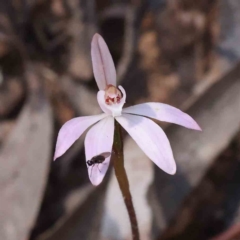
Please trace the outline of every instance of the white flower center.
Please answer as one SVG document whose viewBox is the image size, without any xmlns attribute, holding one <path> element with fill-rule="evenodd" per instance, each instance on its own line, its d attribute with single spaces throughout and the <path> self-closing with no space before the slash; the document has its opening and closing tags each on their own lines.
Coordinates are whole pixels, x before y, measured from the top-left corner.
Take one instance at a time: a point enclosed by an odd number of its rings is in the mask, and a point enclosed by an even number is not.
<svg viewBox="0 0 240 240">
<path fill-rule="evenodd" d="M 108 105 L 119 104 L 121 99 L 122 99 L 122 94 L 120 90 L 114 86 L 112 85 L 108 85 L 106 89 L 105 90 L 105 103 Z"/>
<path fill-rule="evenodd" d="M 119 116 L 121 116 L 122 112 L 122 108 L 125 102 L 126 98 L 126 94 L 124 89 L 120 86 L 118 88 L 112 85 L 108 85 L 104 91 L 102 90 L 101 89 L 98 93 L 98 101 L 100 106 L 104 112 L 110 114 L 114 117 Z"/>
</svg>

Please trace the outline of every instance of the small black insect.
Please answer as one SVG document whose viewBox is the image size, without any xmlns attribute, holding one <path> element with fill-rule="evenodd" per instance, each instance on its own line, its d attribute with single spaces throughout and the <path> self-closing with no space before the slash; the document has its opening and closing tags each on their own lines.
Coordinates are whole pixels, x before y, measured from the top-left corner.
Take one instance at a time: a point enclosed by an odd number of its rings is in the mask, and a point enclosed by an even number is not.
<svg viewBox="0 0 240 240">
<path fill-rule="evenodd" d="M 104 162 L 106 158 L 107 158 L 112 154 L 109 152 L 104 152 L 100 154 L 93 157 L 92 158 L 92 159 L 87 161 L 87 164 L 89 167 L 92 166 L 91 173 L 92 175 L 92 170 L 95 165 L 97 164 L 97 168 L 98 166 L 98 165 L 103 163 Z M 97 169 L 101 172 L 99 168 Z"/>
</svg>

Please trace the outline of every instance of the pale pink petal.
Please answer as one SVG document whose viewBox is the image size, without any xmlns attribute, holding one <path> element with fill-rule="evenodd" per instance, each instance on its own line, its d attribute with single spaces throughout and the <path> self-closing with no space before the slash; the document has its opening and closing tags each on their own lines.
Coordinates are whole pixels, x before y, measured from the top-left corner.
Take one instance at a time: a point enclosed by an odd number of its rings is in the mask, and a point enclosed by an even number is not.
<svg viewBox="0 0 240 240">
<path fill-rule="evenodd" d="M 123 87 L 122 86 L 118 86 L 118 87 L 121 91 L 123 95 L 121 101 L 120 99 L 120 103 L 115 104 L 111 105 L 107 105 L 105 101 L 105 91 L 102 90 L 98 91 L 97 98 L 98 102 L 100 107 L 105 113 L 110 114 L 115 117 L 116 116 L 120 116 L 122 112 L 123 105 L 125 104 L 126 100 L 126 93 Z"/>
<path fill-rule="evenodd" d="M 74 118 L 66 122 L 61 128 L 58 134 L 55 152 L 54 156 L 54 160 L 59 157 L 63 155 L 72 145 L 82 134 L 86 129 L 98 121 L 106 117 L 108 115 L 104 114 L 100 114 L 100 115 L 91 116 L 81 117 Z"/>
<path fill-rule="evenodd" d="M 145 103 L 133 106 L 123 109 L 123 112 L 133 114 L 140 115 L 159 120 L 177 124 L 185 127 L 188 128 L 201 131 L 200 127 L 192 117 L 178 109 L 167 104 L 150 102 L 151 103 Z"/>
<path fill-rule="evenodd" d="M 93 68 L 94 75 L 98 86 L 100 90 L 105 90 L 106 86 L 110 84 L 116 86 L 116 71 L 112 57 L 106 44 L 104 40 L 99 34 L 95 34 L 92 40 L 91 48 L 91 52 Z"/>
<path fill-rule="evenodd" d="M 160 168 L 169 174 L 175 174 L 176 170 L 176 166 L 173 155 L 172 150 L 168 138 L 160 127 L 150 119 L 140 116 L 132 115 L 128 114 L 124 114 L 116 119 L 135 141 L 147 156 Z"/>
<path fill-rule="evenodd" d="M 91 128 L 88 132 L 85 139 L 85 149 L 86 161 L 91 160 L 93 157 L 105 152 L 112 152 L 113 139 L 114 133 L 114 118 L 110 116 L 102 120 Z M 111 156 L 106 158 L 104 162 L 101 164 L 97 164 L 93 166 L 88 166 L 88 172 L 90 180 L 91 181 L 93 185 L 99 185 L 102 181 L 106 173 L 109 166 Z"/>
</svg>

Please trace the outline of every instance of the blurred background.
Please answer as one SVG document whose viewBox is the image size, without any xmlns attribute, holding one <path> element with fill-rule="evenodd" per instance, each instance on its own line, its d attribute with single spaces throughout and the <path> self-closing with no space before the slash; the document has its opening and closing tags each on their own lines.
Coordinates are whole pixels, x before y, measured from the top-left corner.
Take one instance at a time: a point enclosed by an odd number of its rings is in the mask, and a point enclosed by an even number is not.
<svg viewBox="0 0 240 240">
<path fill-rule="evenodd" d="M 93 34 L 99 32 L 107 42 L 117 68 L 118 82 L 127 90 L 127 106 L 143 102 L 164 102 L 175 106 L 189 113 L 203 129 L 202 134 L 177 126 L 160 123 L 169 138 L 178 167 L 176 175 L 171 176 L 156 168 L 129 136 L 125 133 L 125 162 L 137 215 L 142 240 L 221 240 L 240 239 L 240 139 L 240 0 L 44 0 L 0 0 L 0 240 L 131 240 L 130 225 L 121 194 L 111 167 L 101 186 L 93 187 L 88 178 L 83 145 L 84 137 L 80 138 L 69 151 L 54 163 L 52 159 L 59 128 L 68 120 L 77 116 L 93 115 L 101 112 L 96 99 L 97 87 L 93 76 L 90 54 L 90 45 Z"/>
</svg>

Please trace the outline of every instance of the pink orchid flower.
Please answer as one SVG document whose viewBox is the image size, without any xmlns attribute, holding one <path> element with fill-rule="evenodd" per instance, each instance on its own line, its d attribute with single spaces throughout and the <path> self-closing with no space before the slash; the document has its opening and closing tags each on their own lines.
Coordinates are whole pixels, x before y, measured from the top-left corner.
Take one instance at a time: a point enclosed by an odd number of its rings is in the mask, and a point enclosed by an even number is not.
<svg viewBox="0 0 240 240">
<path fill-rule="evenodd" d="M 149 118 L 181 125 L 187 128 L 198 130 L 202 130 L 199 126 L 190 116 L 176 108 L 166 104 L 153 102 L 140 104 L 122 109 L 126 99 L 126 93 L 123 87 L 116 85 L 116 70 L 109 50 L 104 40 L 99 34 L 95 34 L 92 41 L 91 48 L 91 52 L 94 74 L 99 90 L 97 94 L 97 98 L 99 105 L 104 113 L 98 115 L 73 118 L 63 125 L 59 132 L 56 145 L 54 160 L 63 155 L 80 136 L 90 127 L 86 135 L 85 142 L 85 149 L 86 161 L 90 160 L 99 154 L 112 151 L 114 132 L 114 118 L 124 128 L 135 141 L 146 155 L 160 168 L 169 174 L 174 174 L 176 171 L 176 166 L 169 141 L 164 132 L 156 123 Z M 87 163 L 89 178 L 93 185 L 99 185 L 102 181 L 106 173 L 109 166 L 111 155 L 101 163 L 90 166 Z"/>
</svg>

